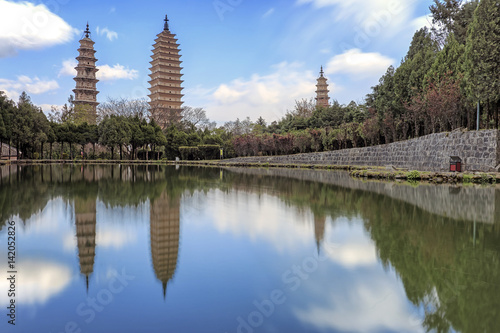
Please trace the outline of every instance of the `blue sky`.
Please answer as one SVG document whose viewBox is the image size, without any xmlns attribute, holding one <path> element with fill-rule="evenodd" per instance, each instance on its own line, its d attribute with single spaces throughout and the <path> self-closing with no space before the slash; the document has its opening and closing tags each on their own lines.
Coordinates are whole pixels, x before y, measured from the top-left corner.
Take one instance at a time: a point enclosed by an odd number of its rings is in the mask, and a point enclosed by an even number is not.
<svg viewBox="0 0 500 333">
<path fill-rule="evenodd" d="M 117 1 L 75 0 L 15 1 L 0 0 L 0 90 L 6 91 L 9 97 L 15 100 L 24 89 L 34 102 L 48 112 L 51 105 L 60 106 L 65 103 L 74 88 L 73 74 L 80 38 L 88 20 L 97 52 L 100 79 L 98 101 L 103 103 L 108 98 L 147 98 L 149 63 L 155 36 L 162 31 L 164 15 L 169 14 L 170 29 L 179 39 L 183 64 L 185 105 L 205 108 L 210 119 L 220 123 L 248 116 L 254 121 L 261 115 L 269 122 L 280 118 L 295 105 L 295 100 L 314 97 L 315 86 L 320 66 L 324 66 L 330 87 L 330 97 L 346 104 L 352 100 L 361 102 L 389 65 L 397 66 L 406 53 L 413 35 L 417 30 L 430 22 L 428 15 L 432 0 L 350 0 L 288 0 L 262 1 L 252 0 Z"/>
</svg>

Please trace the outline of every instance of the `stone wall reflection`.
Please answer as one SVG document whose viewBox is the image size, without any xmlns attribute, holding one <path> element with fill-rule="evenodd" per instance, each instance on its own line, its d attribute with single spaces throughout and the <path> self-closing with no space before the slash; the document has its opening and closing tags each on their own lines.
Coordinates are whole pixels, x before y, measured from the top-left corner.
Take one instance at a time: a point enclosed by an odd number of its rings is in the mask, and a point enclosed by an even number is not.
<svg viewBox="0 0 500 333">
<path fill-rule="evenodd" d="M 416 187 L 390 182 L 369 181 L 365 182 L 353 178 L 344 172 L 337 172 L 318 170 L 268 169 L 257 169 L 227 168 L 230 172 L 249 174 L 247 175 L 285 177 L 305 181 L 319 182 L 338 186 L 350 189 L 367 191 L 383 195 L 409 203 L 431 213 L 458 220 L 473 221 L 492 224 L 500 220 L 500 209 L 499 205 L 500 191 L 492 186 L 483 187 L 471 186 L 457 186 L 445 184 L 438 185 L 422 184 Z"/>
</svg>

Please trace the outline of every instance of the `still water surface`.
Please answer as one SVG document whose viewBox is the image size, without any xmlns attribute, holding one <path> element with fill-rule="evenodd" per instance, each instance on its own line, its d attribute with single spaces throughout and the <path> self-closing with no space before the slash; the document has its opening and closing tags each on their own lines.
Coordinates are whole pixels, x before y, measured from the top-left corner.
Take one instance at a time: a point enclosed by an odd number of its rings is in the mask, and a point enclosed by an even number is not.
<svg viewBox="0 0 500 333">
<path fill-rule="evenodd" d="M 2 168 L 0 178 L 0 266 L 2 277 L 7 273 L 7 221 L 16 222 L 16 263 L 17 267 L 16 326 L 7 325 L 8 280 L 0 279 L 1 332 L 245 332 L 500 332 L 500 191 L 494 187 L 411 185 L 357 181 L 342 172 L 200 168 L 155 166 L 55 166 Z"/>
</svg>

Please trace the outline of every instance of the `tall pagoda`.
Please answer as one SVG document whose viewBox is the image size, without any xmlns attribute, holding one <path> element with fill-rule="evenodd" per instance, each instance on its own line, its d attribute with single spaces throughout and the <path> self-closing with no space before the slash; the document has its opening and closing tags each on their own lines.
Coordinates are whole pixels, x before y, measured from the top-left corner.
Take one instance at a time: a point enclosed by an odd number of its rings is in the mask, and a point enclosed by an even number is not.
<svg viewBox="0 0 500 333">
<path fill-rule="evenodd" d="M 181 121 L 182 99 L 182 80 L 180 54 L 179 44 L 177 42 L 176 35 L 171 33 L 169 29 L 168 18 L 166 15 L 165 19 L 164 30 L 158 34 L 154 45 L 150 71 L 150 96 L 151 101 L 149 102 L 153 119 L 164 129 L 169 123 Z"/>
<path fill-rule="evenodd" d="M 88 22 L 84 34 L 85 37 L 80 40 L 80 48 L 78 49 L 79 55 L 76 59 L 79 62 L 76 68 L 77 75 L 74 79 L 76 82 L 76 87 L 73 91 L 75 95 L 74 104 L 76 113 L 78 118 L 90 124 L 96 124 L 97 115 L 96 110 L 99 103 L 97 101 L 97 95 L 99 92 L 96 88 L 97 80 L 96 76 L 97 70 L 96 65 L 97 59 L 95 58 L 94 41 L 90 38 L 90 34 Z"/>
<path fill-rule="evenodd" d="M 178 256 L 180 232 L 180 197 L 170 197 L 165 190 L 158 199 L 154 200 L 151 204 L 150 211 L 150 242 L 153 268 L 155 272 L 157 279 L 161 281 L 163 289 L 163 295 L 165 298 L 167 284 L 173 277 L 176 269 Z"/>
<path fill-rule="evenodd" d="M 316 102 L 316 107 L 329 107 L 329 99 L 328 92 L 329 94 L 327 79 L 324 75 L 323 67 L 321 67 L 320 76 L 317 80 L 317 83 L 316 88 L 317 86 L 316 95 L 317 93 Z"/>
</svg>

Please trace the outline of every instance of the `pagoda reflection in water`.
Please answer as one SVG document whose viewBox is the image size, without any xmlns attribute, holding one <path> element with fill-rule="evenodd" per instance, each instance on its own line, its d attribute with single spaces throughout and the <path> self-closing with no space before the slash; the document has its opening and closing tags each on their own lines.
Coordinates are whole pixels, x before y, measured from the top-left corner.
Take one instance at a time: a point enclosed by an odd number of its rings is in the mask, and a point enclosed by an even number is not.
<svg viewBox="0 0 500 333">
<path fill-rule="evenodd" d="M 323 215 L 316 215 L 315 213 L 314 218 L 314 229 L 316 245 L 318 253 L 319 255 L 320 251 L 320 248 L 324 238 L 326 217 Z"/>
<path fill-rule="evenodd" d="M 89 278 L 93 271 L 96 243 L 96 198 L 91 197 L 86 199 L 76 197 L 74 201 L 75 209 L 76 239 L 77 238 L 78 255 L 80 264 L 80 273 L 85 276 L 87 292 L 89 288 Z"/>
<path fill-rule="evenodd" d="M 167 284 L 174 276 L 177 264 L 180 232 L 180 197 L 171 198 L 165 190 L 158 199 L 152 200 L 150 210 L 150 230 L 152 262 L 156 277 L 162 282 L 164 299 L 165 297 Z"/>
</svg>

